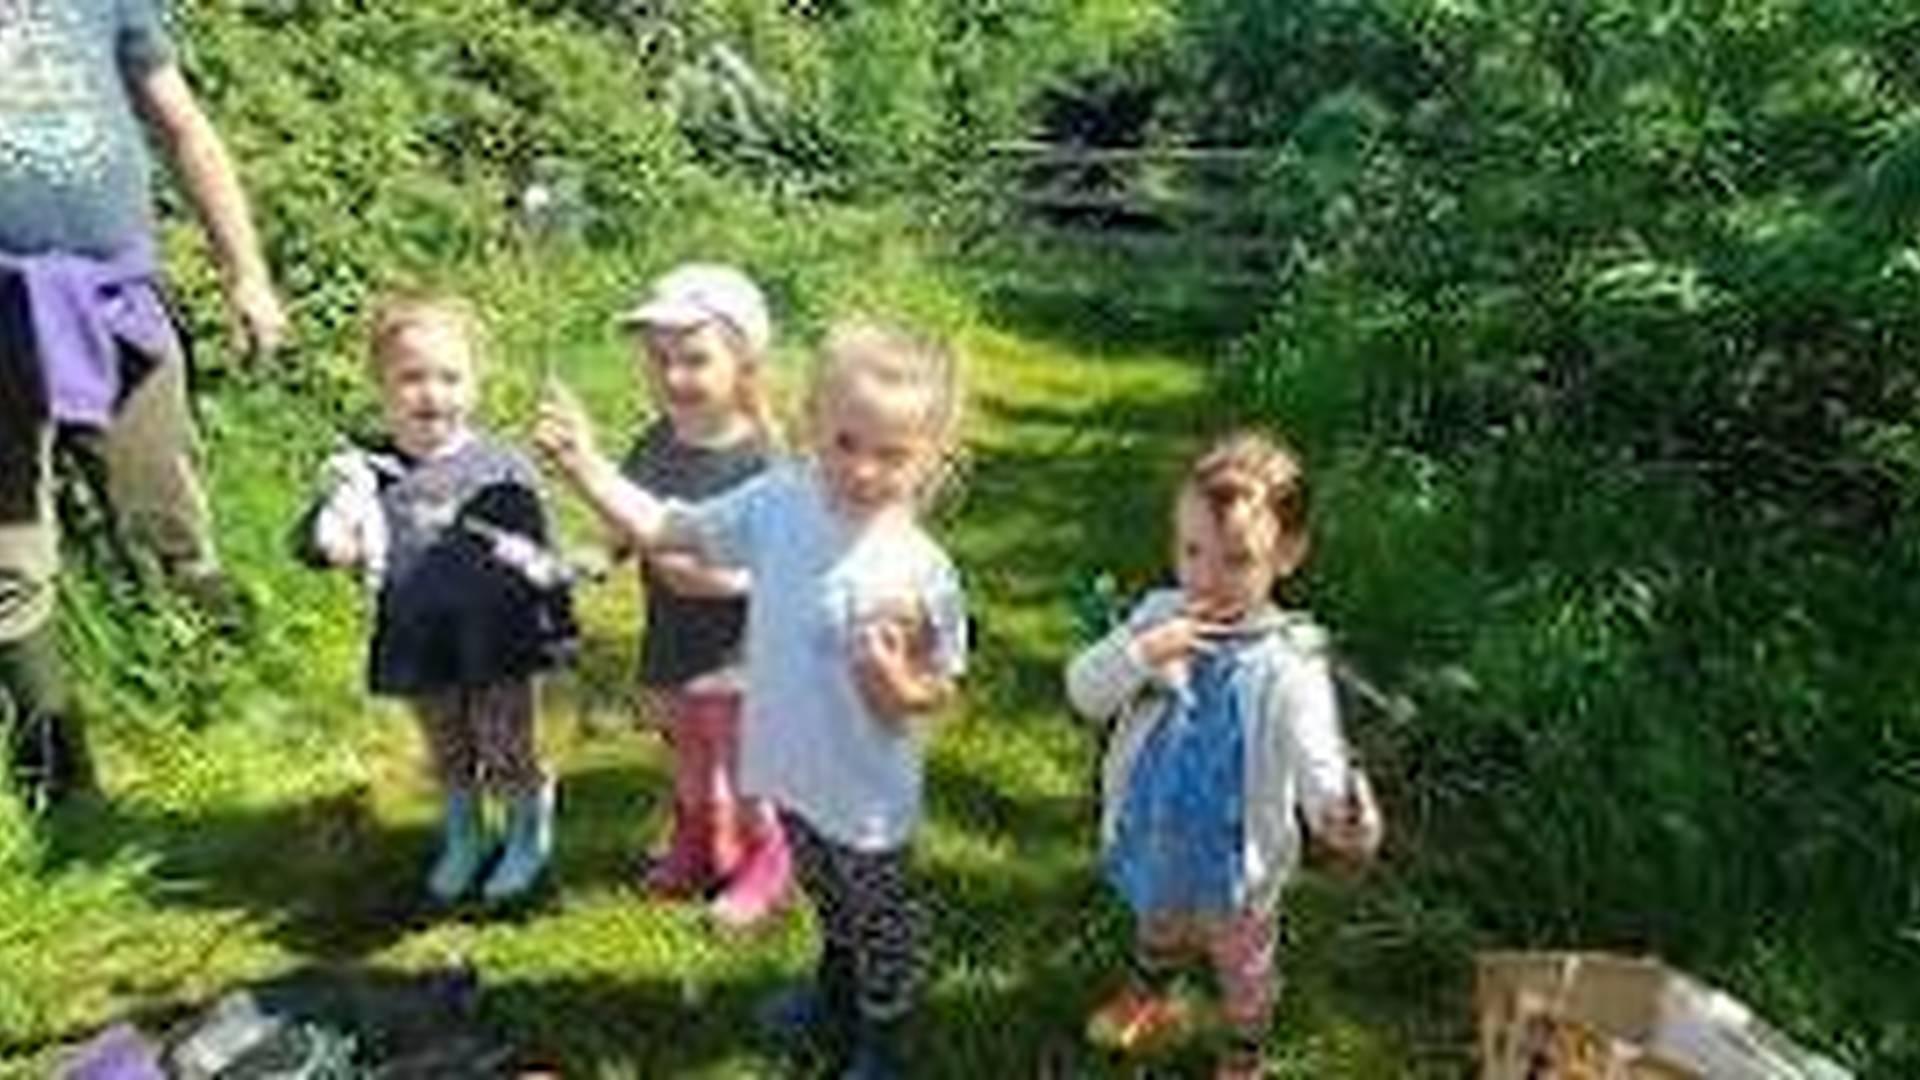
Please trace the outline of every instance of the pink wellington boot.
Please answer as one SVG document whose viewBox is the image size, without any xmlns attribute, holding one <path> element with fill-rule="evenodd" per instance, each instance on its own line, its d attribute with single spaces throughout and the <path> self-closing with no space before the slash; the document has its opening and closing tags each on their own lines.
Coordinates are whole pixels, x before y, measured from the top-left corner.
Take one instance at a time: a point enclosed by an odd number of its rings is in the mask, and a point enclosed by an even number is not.
<svg viewBox="0 0 1920 1080">
<path fill-rule="evenodd" d="M 744 801 L 741 809 L 752 823 L 745 857 L 709 908 L 717 921 L 731 928 L 744 929 L 757 925 L 783 909 L 791 894 L 793 874 L 791 854 L 776 816 L 763 800 Z"/>
<path fill-rule="evenodd" d="M 709 790 L 715 763 L 715 747 L 710 723 L 704 720 L 700 697 L 676 693 L 667 699 L 667 736 L 672 750 L 673 818 L 671 837 L 666 852 L 654 860 L 644 879 L 647 890 L 657 896 L 679 898 L 703 895 L 712 885 L 718 872 L 712 858 L 715 823 Z"/>
<path fill-rule="evenodd" d="M 706 836 L 706 853 L 712 872 L 712 883 L 722 886 L 738 873 L 748 858 L 752 841 L 747 821 L 743 820 L 743 808 L 737 801 L 730 799 L 718 799 L 708 804 L 709 819 L 711 823 Z"/>
<path fill-rule="evenodd" d="M 666 898 L 684 898 L 703 894 L 711 885 L 715 873 L 708 856 L 711 846 L 708 837 L 713 828 L 708 806 L 676 803 L 672 831 L 667 850 L 652 861 L 645 875 L 644 886 L 649 893 Z"/>
</svg>

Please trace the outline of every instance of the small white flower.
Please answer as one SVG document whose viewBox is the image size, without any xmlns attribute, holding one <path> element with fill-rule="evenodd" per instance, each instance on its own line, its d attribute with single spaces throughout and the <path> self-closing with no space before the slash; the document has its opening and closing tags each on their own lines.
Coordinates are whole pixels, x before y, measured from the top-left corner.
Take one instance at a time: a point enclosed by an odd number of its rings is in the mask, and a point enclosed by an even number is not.
<svg viewBox="0 0 1920 1080">
<path fill-rule="evenodd" d="M 536 217 L 544 214 L 554 207 L 555 197 L 552 188 L 543 183 L 534 183 L 527 186 L 522 193 L 522 209 L 527 215 Z"/>
</svg>

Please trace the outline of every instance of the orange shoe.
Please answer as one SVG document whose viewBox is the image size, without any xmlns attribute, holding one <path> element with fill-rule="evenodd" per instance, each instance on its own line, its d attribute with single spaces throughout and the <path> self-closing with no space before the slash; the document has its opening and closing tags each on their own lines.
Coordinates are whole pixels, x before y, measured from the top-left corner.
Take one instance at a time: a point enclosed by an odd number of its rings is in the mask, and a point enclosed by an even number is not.
<svg viewBox="0 0 1920 1080">
<path fill-rule="evenodd" d="M 1095 1045 L 1127 1055 L 1161 1047 L 1177 1041 L 1187 1033 L 1190 1020 L 1186 1007 L 1174 998 L 1152 994 L 1138 987 L 1128 986 L 1093 1013 L 1087 1024 L 1087 1038 Z"/>
</svg>

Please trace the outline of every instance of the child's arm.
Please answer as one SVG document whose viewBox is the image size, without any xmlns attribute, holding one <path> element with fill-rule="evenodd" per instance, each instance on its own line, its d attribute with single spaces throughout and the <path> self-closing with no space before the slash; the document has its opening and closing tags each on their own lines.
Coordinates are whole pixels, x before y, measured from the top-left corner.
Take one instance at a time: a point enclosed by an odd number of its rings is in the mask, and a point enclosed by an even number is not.
<svg viewBox="0 0 1920 1080">
<path fill-rule="evenodd" d="M 311 560 L 330 568 L 344 568 L 358 564 L 362 557 L 357 530 L 329 504 L 319 504 L 307 518 L 311 525 L 309 534 L 310 546 L 307 550 Z"/>
<path fill-rule="evenodd" d="M 208 235 L 221 268 L 227 301 L 254 351 L 266 354 L 278 348 L 287 334 L 287 318 L 271 281 L 244 191 L 223 143 L 176 64 L 167 61 L 149 70 L 132 85 L 136 104 L 158 135 Z"/>
<path fill-rule="evenodd" d="M 665 587 L 680 596 L 698 598 L 730 598 L 746 595 L 750 577 L 745 569 L 728 567 L 708 560 L 691 551 L 662 550 L 644 551 L 619 526 L 603 522 L 607 526 L 605 545 L 609 565 L 620 563 L 631 557 L 642 558 Z M 644 489 L 644 484 L 630 480 L 637 487 Z"/>
<path fill-rule="evenodd" d="M 684 549 L 696 546 L 699 539 L 671 526 L 667 503 L 627 480 L 595 446 L 591 422 L 576 397 L 557 383 L 551 386 L 540 407 L 534 434 L 535 444 L 557 469 L 564 480 L 574 489 L 606 524 L 643 549 L 668 548 Z"/>
<path fill-rule="evenodd" d="M 668 588 L 680 596 L 703 598 L 726 598 L 746 595 L 749 585 L 749 573 L 745 569 L 717 566 L 688 552 L 678 551 L 659 551 L 647 556 L 648 562 Z"/>
<path fill-rule="evenodd" d="M 1330 669 L 1324 655 L 1317 652 L 1300 658 L 1280 675 L 1275 691 L 1276 707 L 1284 711 L 1280 726 L 1290 742 L 1289 758 L 1295 765 L 1300 802 L 1315 840 L 1339 857 L 1358 864 L 1370 861 L 1382 841 L 1383 824 L 1369 784 L 1351 757 L 1339 725 L 1337 703 Z"/>
<path fill-rule="evenodd" d="M 1144 598 L 1127 619 L 1097 642 L 1081 651 L 1068 665 L 1065 676 L 1067 695 L 1071 706 L 1087 720 L 1102 721 L 1110 719 L 1149 686 L 1164 683 L 1168 669 L 1188 657 L 1201 640 L 1204 625 L 1180 613 L 1177 593 L 1156 593 Z"/>
</svg>

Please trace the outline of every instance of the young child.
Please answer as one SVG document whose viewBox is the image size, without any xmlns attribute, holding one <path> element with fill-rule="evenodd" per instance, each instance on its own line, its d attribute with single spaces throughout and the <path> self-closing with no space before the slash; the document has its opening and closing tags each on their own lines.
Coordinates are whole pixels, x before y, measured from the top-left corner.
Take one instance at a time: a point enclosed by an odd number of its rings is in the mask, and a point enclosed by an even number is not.
<svg viewBox="0 0 1920 1080">
<path fill-rule="evenodd" d="M 640 658 L 640 682 L 663 707 L 674 759 L 673 824 L 669 848 L 653 865 L 646 882 L 657 893 L 672 896 L 704 894 L 716 884 L 722 886 L 710 909 L 722 923 L 747 927 L 779 908 L 791 886 L 790 855 L 772 803 L 739 795 L 736 776 L 741 703 L 740 642 L 746 621 L 746 574 L 738 569 L 709 567 L 687 553 L 655 550 L 642 557 L 646 628 Z M 648 296 L 620 320 L 633 331 L 639 362 L 661 416 L 641 435 L 620 468 L 628 482 L 659 497 L 701 501 L 732 489 L 764 470 L 774 431 L 761 378 L 771 334 L 764 298 L 750 279 L 732 267 L 689 263 L 656 280 Z"/>
<path fill-rule="evenodd" d="M 468 894 L 488 858 L 480 796 L 487 791 L 508 799 L 505 848 L 480 890 L 491 905 L 525 897 L 543 875 L 552 847 L 555 786 L 535 755 L 536 673 L 561 662 L 574 635 L 564 569 L 548 552 L 536 470 L 524 456 L 470 427 L 478 389 L 482 331 L 475 309 L 456 297 L 402 294 L 380 305 L 372 328 L 371 363 L 383 400 L 388 439 L 376 447 L 342 450 L 328 463 L 329 491 L 307 520 L 308 558 L 322 565 L 359 569 L 377 601 L 368 675 L 373 692 L 406 698 L 420 722 L 445 799 L 441 851 L 426 884 L 433 901 L 450 906 Z"/>
<path fill-rule="evenodd" d="M 717 500 L 695 505 L 661 501 L 626 481 L 593 447 L 590 430 L 576 403 L 560 397 L 545 406 L 536 440 L 598 512 L 648 550 L 692 550 L 713 561 L 746 566 L 751 574 L 745 654 L 747 685 L 740 752 L 740 786 L 779 804 L 804 890 L 818 913 L 824 939 L 816 985 L 780 999 L 770 1016 L 792 1032 L 824 1037 L 854 1078 L 899 1076 L 904 1068 L 902 1038 L 921 975 L 922 916 L 907 883 L 909 846 L 921 816 L 923 726 L 919 721 L 946 702 L 965 663 L 964 593 L 949 557 L 917 524 L 918 512 L 942 478 L 958 437 L 960 392 L 956 363 L 946 348 L 894 330 L 859 324 L 832 332 L 808 388 L 808 458 L 783 462 Z"/>
<path fill-rule="evenodd" d="M 1094 1014 L 1088 1029 L 1095 1040 L 1125 1051 L 1163 1040 L 1185 1026 L 1186 1017 L 1168 992 L 1175 965 L 1193 951 L 1210 958 L 1232 1040 L 1217 1073 L 1222 1078 L 1259 1076 L 1260 1046 L 1275 992 L 1274 953 L 1279 894 L 1300 859 L 1299 809 L 1318 840 L 1337 855 L 1363 861 L 1378 848 L 1382 820 L 1340 734 L 1322 631 L 1301 614 L 1280 610 L 1270 598 L 1274 587 L 1297 571 L 1308 551 L 1305 485 L 1293 455 L 1259 434 L 1237 434 L 1214 445 L 1189 468 L 1174 503 L 1178 589 L 1149 593 L 1119 627 L 1072 659 L 1065 674 L 1069 699 L 1082 716 L 1115 724 L 1102 773 L 1103 870 L 1136 915 L 1136 938 L 1127 987 Z"/>
</svg>

